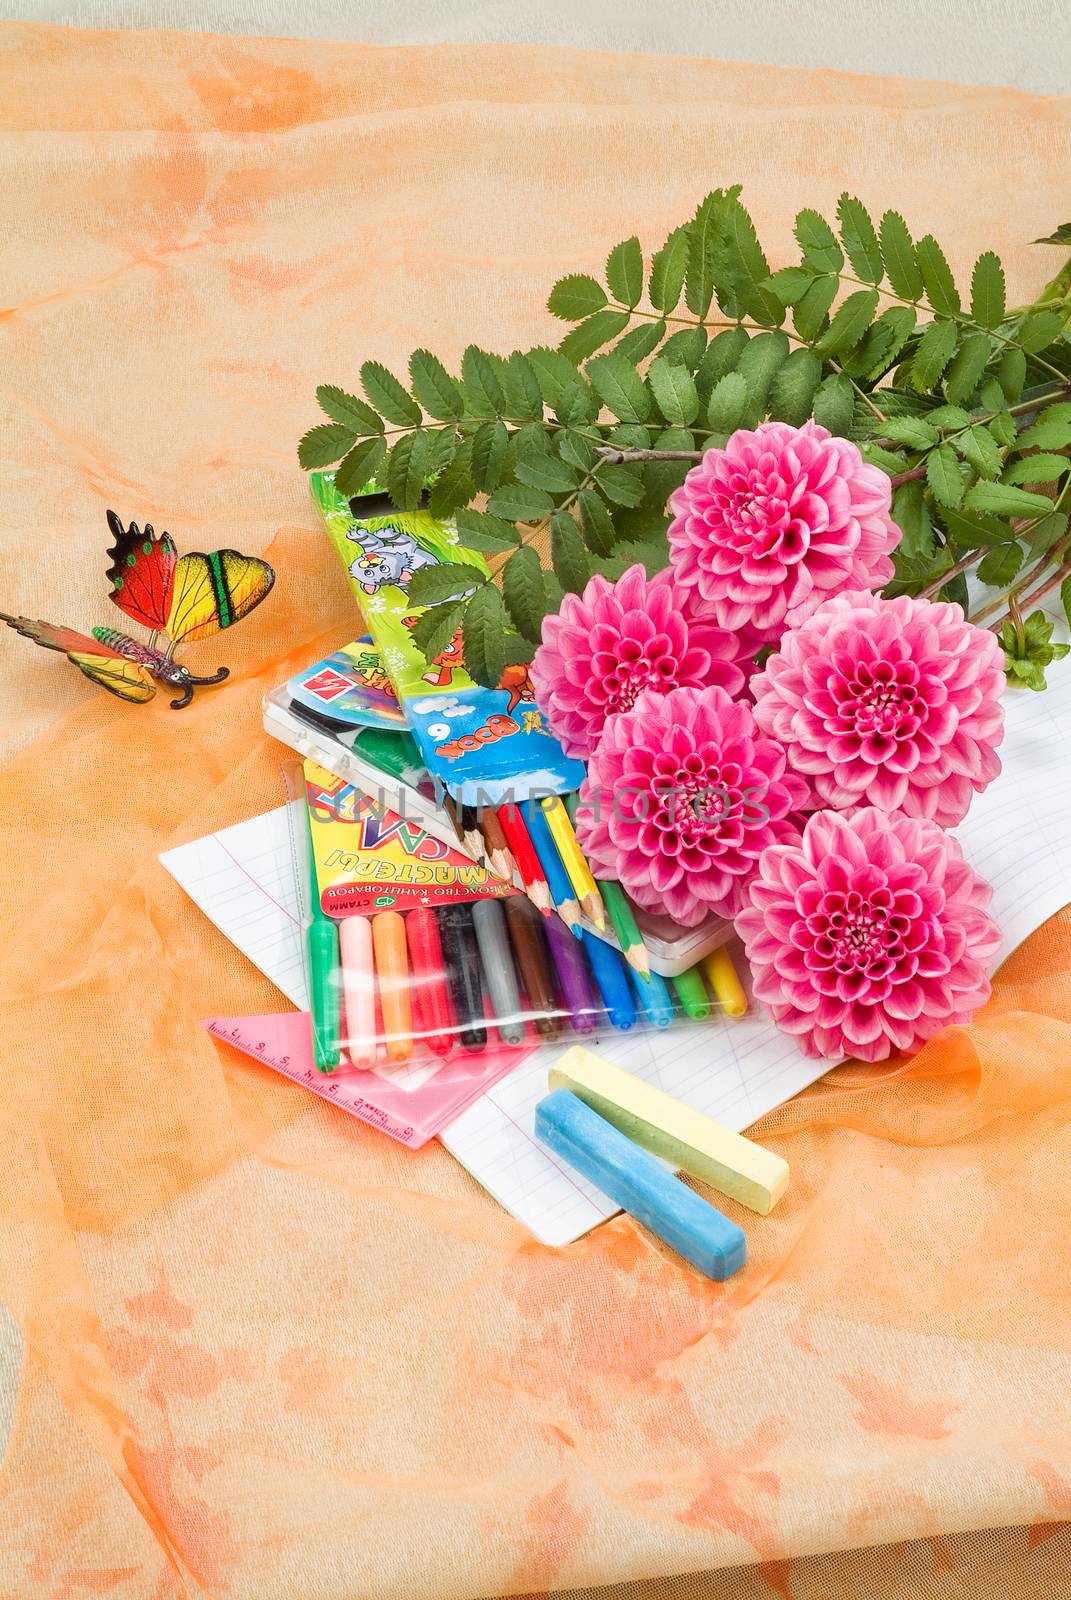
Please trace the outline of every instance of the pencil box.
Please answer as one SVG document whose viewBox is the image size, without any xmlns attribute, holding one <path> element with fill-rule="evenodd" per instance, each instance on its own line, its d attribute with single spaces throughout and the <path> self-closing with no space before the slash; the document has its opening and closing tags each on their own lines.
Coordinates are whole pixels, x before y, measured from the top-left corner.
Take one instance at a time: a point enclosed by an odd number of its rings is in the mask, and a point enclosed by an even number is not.
<svg viewBox="0 0 1071 1600">
<path fill-rule="evenodd" d="M 585 930 L 576 938 L 556 915 L 541 916 L 527 897 L 360 793 L 354 786 L 306 760 L 301 777 L 301 800 L 308 810 L 311 862 L 294 849 L 298 885 L 314 882 L 320 899 L 314 910 L 338 921 L 339 963 L 331 975 L 341 1067 L 370 1067 L 382 1061 L 419 1068 L 450 1057 L 520 1049 L 551 1040 L 569 1043 L 641 1028 L 663 1029 L 686 1017 L 711 1016 L 718 1004 L 699 974 L 669 983 L 655 971 L 645 978 L 628 965 L 616 947 Z"/>
<path fill-rule="evenodd" d="M 437 519 L 426 509 L 403 513 L 371 483 L 362 494 L 346 498 L 336 488 L 330 471 L 310 474 L 311 493 L 321 512 L 330 541 L 343 564 L 373 642 L 380 651 L 425 764 L 461 805 L 496 806 L 538 794 L 565 794 L 577 789 L 585 773 L 581 762 L 566 756 L 537 707 L 526 664 L 508 664 L 496 689 L 483 688 L 465 671 L 460 628 L 430 662 L 413 640 L 411 630 L 426 608 L 410 603 L 409 586 L 415 572 L 437 564 L 469 566 L 481 581 L 490 574 L 483 556 L 461 544 L 454 523 Z"/>
<path fill-rule="evenodd" d="M 335 776 L 347 780 L 384 807 L 420 825 L 429 835 L 474 861 L 480 862 L 483 854 L 466 839 L 455 809 L 443 810 L 443 796 L 424 767 L 388 755 L 389 747 L 382 733 L 369 732 L 337 716 L 334 706 L 314 710 L 292 697 L 291 681 L 266 695 L 262 715 L 266 731 L 295 752 L 314 761 Z M 696 928 L 681 929 L 670 918 L 633 908 L 653 970 L 666 979 L 680 976 L 732 937 L 732 923 L 712 915 Z M 612 930 L 602 935 L 617 946 Z M 322 662 L 306 670 L 314 677 Z"/>
</svg>

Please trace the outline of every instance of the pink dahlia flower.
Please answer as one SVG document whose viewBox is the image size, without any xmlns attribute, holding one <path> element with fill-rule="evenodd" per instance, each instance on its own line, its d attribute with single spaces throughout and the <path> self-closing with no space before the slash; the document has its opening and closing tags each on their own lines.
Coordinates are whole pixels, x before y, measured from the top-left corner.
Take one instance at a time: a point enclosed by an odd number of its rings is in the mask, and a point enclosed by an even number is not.
<svg viewBox="0 0 1071 1600">
<path fill-rule="evenodd" d="M 846 1055 L 877 1062 L 895 1051 L 911 1051 L 948 1024 L 966 1023 L 990 995 L 988 975 L 999 945 L 999 930 L 987 911 L 992 890 L 967 864 L 955 839 L 931 822 L 864 807 L 851 816 L 819 811 L 808 820 L 801 842 L 767 848 L 749 890 L 750 903 L 735 919 L 750 963 L 756 997 L 767 1005 L 781 1028 L 797 1036 L 806 1054 L 836 1059 Z"/>
<path fill-rule="evenodd" d="M 669 528 L 670 562 L 679 585 L 695 590 L 720 625 L 733 630 L 749 624 L 765 643 L 775 641 L 785 627 L 797 625 L 827 597 L 847 588 L 880 587 L 894 574 L 889 554 L 901 537 L 890 517 L 891 487 L 887 474 L 864 462 L 857 447 L 810 420 L 800 429 L 781 422 L 766 422 L 754 431 L 738 430 L 722 449 L 709 449 L 669 499 L 675 516 Z"/>
<path fill-rule="evenodd" d="M 676 689 L 664 697 L 649 692 L 638 699 L 632 711 L 613 717 L 589 762 L 577 816 L 577 837 L 596 875 L 619 881 L 641 907 L 666 912 L 684 926 L 696 925 L 712 912 L 731 916 L 743 902 L 743 892 L 765 846 L 796 834 L 787 817 L 805 798 L 806 786 L 786 770 L 785 752 L 776 742 L 760 737 L 749 705 L 733 701 L 722 687 Z"/>
<path fill-rule="evenodd" d="M 974 793 L 983 790 L 1001 770 L 996 750 L 1003 736 L 1003 710 L 999 699 L 1006 680 L 997 636 L 967 622 L 960 605 L 909 598 L 886 599 L 857 591 L 830 599 L 801 626 L 783 635 L 778 651 L 751 680 L 757 724 L 785 746 L 792 769 L 810 778 L 819 805 L 842 809 L 861 803 L 925 818 L 952 827 L 964 818 Z"/>
<path fill-rule="evenodd" d="M 743 687 L 744 673 L 735 661 L 740 647 L 733 635 L 709 621 L 685 621 L 671 585 L 660 580 L 648 581 L 643 566 L 635 565 L 615 583 L 595 575 L 580 596 L 566 594 L 559 612 L 544 617 L 541 644 L 531 665 L 531 678 L 539 705 L 568 755 L 586 759 L 596 747 L 609 718 L 629 710 L 645 690 L 665 694 L 676 688 L 717 685 L 733 696 Z"/>
</svg>

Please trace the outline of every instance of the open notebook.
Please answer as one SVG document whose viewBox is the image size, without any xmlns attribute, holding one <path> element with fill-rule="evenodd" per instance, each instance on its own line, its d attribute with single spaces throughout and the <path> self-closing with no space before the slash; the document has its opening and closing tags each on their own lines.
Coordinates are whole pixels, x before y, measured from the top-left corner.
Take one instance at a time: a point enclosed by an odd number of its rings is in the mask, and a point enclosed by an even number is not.
<svg viewBox="0 0 1071 1600">
<path fill-rule="evenodd" d="M 1005 773 L 976 801 L 957 832 L 971 865 L 994 885 L 993 913 L 1002 931 L 1002 957 L 1071 898 L 1071 829 L 1067 822 L 1071 774 L 1071 665 L 1051 669 L 1053 687 L 1041 694 L 1011 689 L 1006 698 L 1007 730 L 1002 752 Z M 306 1006 L 300 927 L 285 806 L 162 855 L 161 861 L 211 919 L 300 1009 Z M 548 1066 L 561 1048 L 543 1046 L 439 1133 L 443 1143 L 502 1204 L 547 1244 L 564 1245 L 613 1213 L 613 1205 L 534 1141 L 533 1107 L 546 1091 Z M 807 1059 L 759 1013 L 744 1019 L 673 1028 L 666 1033 L 606 1036 L 601 1045 L 616 1062 L 739 1131 L 814 1081 L 829 1065 Z"/>
</svg>

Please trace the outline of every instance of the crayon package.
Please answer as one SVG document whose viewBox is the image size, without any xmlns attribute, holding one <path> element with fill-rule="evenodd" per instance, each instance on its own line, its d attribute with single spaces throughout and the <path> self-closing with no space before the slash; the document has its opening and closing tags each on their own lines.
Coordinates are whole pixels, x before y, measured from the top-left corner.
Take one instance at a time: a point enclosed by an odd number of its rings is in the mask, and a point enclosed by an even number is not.
<svg viewBox="0 0 1071 1600">
<path fill-rule="evenodd" d="M 401 819 L 348 782 L 306 760 L 299 775 L 287 774 L 295 841 L 295 869 L 302 892 L 315 1063 L 322 1072 L 377 1068 L 382 1064 L 417 1069 L 453 1061 L 469 1072 L 478 1056 L 489 1071 L 543 1042 L 569 1043 L 638 1028 L 667 1028 L 680 1018 L 706 1019 L 721 1007 L 699 968 L 669 982 L 652 971 L 641 975 L 614 946 L 580 926 L 570 929 L 556 912 L 541 913 L 527 896 L 410 821 Z"/>
<path fill-rule="evenodd" d="M 536 704 L 526 665 L 508 664 L 496 689 L 479 687 L 465 669 L 460 628 L 430 662 L 412 639 L 411 629 L 426 608 L 410 603 L 409 586 L 414 574 L 426 567 L 452 564 L 472 568 L 474 582 L 486 580 L 489 570 L 481 554 L 462 545 L 452 522 L 436 519 L 425 509 L 403 514 L 371 484 L 361 495 L 346 498 L 335 487 L 332 472 L 313 472 L 310 485 L 330 539 L 349 576 L 354 593 L 429 772 L 463 805 L 496 805 L 538 794 L 562 794 L 577 789 L 584 775 L 582 763 L 566 756 Z"/>
</svg>

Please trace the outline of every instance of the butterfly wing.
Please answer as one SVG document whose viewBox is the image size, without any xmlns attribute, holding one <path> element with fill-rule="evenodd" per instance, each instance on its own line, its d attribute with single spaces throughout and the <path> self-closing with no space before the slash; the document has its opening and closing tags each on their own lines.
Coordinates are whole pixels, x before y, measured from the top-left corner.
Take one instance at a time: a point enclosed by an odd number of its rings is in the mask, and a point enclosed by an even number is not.
<svg viewBox="0 0 1071 1600">
<path fill-rule="evenodd" d="M 208 554 L 192 553 L 181 557 L 175 570 L 171 607 L 165 627 L 175 645 L 212 636 L 240 620 L 265 598 L 274 583 L 274 570 L 265 562 L 230 549 Z"/>
<path fill-rule="evenodd" d="M 138 662 L 102 651 L 99 644 L 93 653 L 74 651 L 68 652 L 68 657 L 84 675 L 110 692 L 127 701 L 143 703 L 153 698 L 156 691 L 156 684 L 149 670 Z"/>
<path fill-rule="evenodd" d="M 109 509 L 106 517 L 116 541 L 108 552 L 112 562 L 106 573 L 112 584 L 111 599 L 128 617 L 150 629 L 164 628 L 171 605 L 177 556 L 176 547 L 168 533 L 156 538 L 151 524 L 147 524 L 143 533 L 134 522 L 126 530 L 116 514 Z"/>
<path fill-rule="evenodd" d="M 156 690 L 156 684 L 147 668 L 94 638 L 69 628 L 37 620 L 0 613 L 0 619 L 19 633 L 45 648 L 62 652 L 89 678 L 120 697 L 130 701 L 143 702 L 152 698 Z"/>
</svg>

